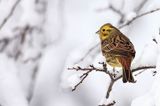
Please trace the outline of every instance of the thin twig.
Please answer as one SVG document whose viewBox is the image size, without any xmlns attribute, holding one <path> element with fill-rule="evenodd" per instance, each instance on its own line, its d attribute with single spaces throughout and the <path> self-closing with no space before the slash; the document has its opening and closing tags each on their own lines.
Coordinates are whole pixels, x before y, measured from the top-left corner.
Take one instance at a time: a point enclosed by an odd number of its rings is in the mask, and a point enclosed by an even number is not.
<svg viewBox="0 0 160 106">
<path fill-rule="evenodd" d="M 72 90 L 72 92 L 76 90 L 76 89 L 87 77 L 92 70 L 89 70 L 89 71 L 85 73 L 81 76 L 79 77 L 82 78 L 78 84 L 76 84 Z"/>
<path fill-rule="evenodd" d="M 70 68 L 67 69 L 70 70 L 83 71 L 87 71 L 87 72 L 83 74 L 80 78 L 82 78 L 78 84 L 76 84 L 72 90 L 73 91 L 75 91 L 80 84 L 85 80 L 83 79 L 86 79 L 89 73 L 93 71 L 96 71 L 103 72 L 109 76 L 110 78 L 110 83 L 107 89 L 106 98 L 107 100 L 110 96 L 110 94 L 112 90 L 114 83 L 118 80 L 122 78 L 122 75 L 118 76 L 120 77 L 114 78 L 114 75 L 108 71 L 107 66 L 104 62 L 98 64 L 102 64 L 102 68 L 100 69 L 101 68 L 97 68 L 92 65 L 89 66 L 91 67 L 83 68 L 82 68 L 79 66 L 75 68 L 76 67 Z M 144 72 L 146 70 L 149 69 L 153 69 L 157 67 L 155 66 L 140 66 L 142 67 L 138 67 L 136 68 L 131 70 L 133 73 L 139 71 L 140 71 L 141 72 L 140 73 L 136 75 L 139 75 Z M 111 105 L 99 105 L 102 106 L 113 106 Z M 144 70 L 144 71 L 141 71 L 139 70 Z"/>
<path fill-rule="evenodd" d="M 91 71 L 92 72 L 94 70 L 99 71 L 103 71 L 99 69 L 94 67 L 95 66 L 91 65 L 87 68 L 82 68 L 78 66 L 75 68 L 76 67 L 70 68 L 67 69 L 69 70 L 73 70 L 80 71 L 78 70 L 84 71 L 88 71 L 84 73 L 80 76 L 81 80 L 80 79 L 79 83 L 76 84 L 72 90 L 73 91 L 75 91 L 78 86 L 84 81 Z"/>
<path fill-rule="evenodd" d="M 98 105 L 101 106 L 114 106 L 116 102 L 114 100 L 113 102 L 106 104 L 108 105 L 102 104 L 104 105 Z"/>
<path fill-rule="evenodd" d="M 112 92 L 113 85 L 115 81 L 113 80 L 111 80 L 107 91 L 106 98 L 107 100 L 109 98 L 110 94 L 111 90 Z"/>
<path fill-rule="evenodd" d="M 149 0 L 144 0 L 140 3 L 141 4 L 137 6 L 135 10 L 136 13 L 138 13 L 145 5 L 148 1 Z"/>
<path fill-rule="evenodd" d="M 105 63 L 98 63 L 104 65 L 102 66 L 103 68 L 102 69 L 94 67 L 93 65 L 89 65 L 91 66 L 86 68 L 79 67 L 81 66 L 70 68 L 67 69 L 69 70 L 84 71 L 88 71 L 81 76 L 81 77 L 85 78 L 82 76 L 86 76 L 87 74 L 87 77 L 89 73 L 93 71 L 97 71 L 107 73 L 105 74 L 109 75 L 110 78 L 112 83 L 110 83 L 109 92 L 107 92 L 107 94 L 108 96 L 110 92 L 115 81 L 116 81 L 122 78 L 122 75 L 118 76 L 120 77 L 114 78 L 114 75 L 107 70 L 107 65 L 106 67 Z M 155 66 L 140 66 L 142 67 L 138 67 L 134 69 L 132 69 L 132 72 L 136 72 L 140 70 L 153 69 L 157 67 Z M 78 86 L 76 84 L 76 88 L 80 85 L 79 83 Z M 107 96 L 106 96 L 107 98 L 109 97 Z"/>
<path fill-rule="evenodd" d="M 118 14 L 121 18 L 120 19 L 118 23 L 118 25 L 124 23 L 124 20 L 125 14 L 123 13 L 122 12 L 111 5 L 109 7 L 110 11 L 111 10 Z"/>
<path fill-rule="evenodd" d="M 134 75 L 135 76 L 137 76 L 145 71 L 146 70 L 143 70 L 139 72 Z"/>
<path fill-rule="evenodd" d="M 96 44 L 87 51 L 87 53 L 85 53 L 85 55 L 80 59 L 78 60 L 80 61 L 78 61 L 73 64 L 77 64 L 85 59 L 90 53 L 91 52 L 97 47 L 98 47 L 99 43 Z"/>
<path fill-rule="evenodd" d="M 128 21 L 124 24 L 120 26 L 119 25 L 119 29 L 123 28 L 129 25 L 135 21 L 136 20 L 142 17 L 152 13 L 156 12 L 160 10 L 160 8 L 158 8 L 153 10 L 152 10 L 138 15 L 133 18 L 132 19 Z M 97 46 L 98 48 L 99 43 L 95 45 L 90 48 L 84 56 L 75 63 L 76 64 L 84 60 Z"/>
<path fill-rule="evenodd" d="M 37 56 L 29 58 L 23 61 L 25 63 L 27 63 L 31 61 L 34 62 L 38 60 L 42 57 L 42 53 L 39 53 Z"/>
<path fill-rule="evenodd" d="M 17 6 L 21 0 L 17 0 L 11 9 L 10 13 L 5 17 L 3 21 L 0 25 L 0 31 L 2 28 L 7 22 L 13 14 Z"/>
<path fill-rule="evenodd" d="M 137 71 L 145 69 L 145 70 L 148 69 L 155 69 L 157 67 L 155 66 L 140 66 L 142 67 L 137 67 L 137 68 L 130 70 L 133 72 L 137 72 Z M 121 76 L 118 77 L 114 80 L 116 81 L 122 78 L 122 74 Z"/>
<path fill-rule="evenodd" d="M 156 42 L 154 43 L 158 44 L 157 40 L 155 38 L 151 39 L 154 41 L 152 42 Z"/>
<path fill-rule="evenodd" d="M 149 14 L 156 12 L 160 10 L 160 8 L 158 8 L 153 10 L 152 10 L 141 14 L 136 16 L 130 20 L 128 21 L 123 25 L 119 27 L 120 29 L 131 24 L 132 23 L 134 23 L 132 22 L 138 19 Z"/>
</svg>

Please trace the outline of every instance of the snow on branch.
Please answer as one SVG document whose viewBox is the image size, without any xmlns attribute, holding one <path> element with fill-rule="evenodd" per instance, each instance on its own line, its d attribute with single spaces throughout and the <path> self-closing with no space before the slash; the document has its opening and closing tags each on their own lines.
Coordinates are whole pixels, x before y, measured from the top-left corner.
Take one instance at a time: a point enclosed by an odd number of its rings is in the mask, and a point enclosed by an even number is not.
<svg viewBox="0 0 160 106">
<path fill-rule="evenodd" d="M 88 67 L 83 68 L 79 66 L 71 68 L 68 68 L 68 70 L 80 71 L 84 71 L 86 73 L 84 73 L 80 76 L 81 80 L 76 84 L 72 90 L 73 91 L 75 91 L 80 84 L 83 83 L 83 82 L 91 72 L 95 71 L 100 72 L 102 72 L 106 74 L 110 77 L 110 83 L 107 89 L 106 98 L 107 100 L 110 96 L 110 94 L 112 90 L 113 86 L 115 82 L 122 78 L 122 75 L 118 76 L 114 73 L 110 73 L 112 72 L 107 69 L 107 64 L 103 62 L 101 64 L 100 62 L 98 63 L 102 65 L 102 68 L 98 68 L 93 65 L 91 65 Z M 136 76 L 141 74 L 141 73 L 145 72 L 140 70 L 144 70 L 146 71 L 148 69 L 154 69 L 157 67 L 155 66 L 142 66 L 140 67 L 139 67 L 132 69 L 133 74 L 134 72 L 142 71 L 138 74 L 136 74 Z M 115 102 L 114 102 L 109 105 L 99 105 L 102 106 L 111 106 L 115 104 Z"/>
<path fill-rule="evenodd" d="M 147 12 L 145 12 L 132 18 L 132 19 L 128 21 L 123 25 L 119 27 L 120 29 L 131 24 L 132 23 L 134 23 L 132 22 L 144 16 L 151 14 L 160 10 L 160 8 L 158 8 Z"/>
<path fill-rule="evenodd" d="M 98 105 L 101 106 L 113 106 L 117 103 L 114 101 L 113 102 L 106 104 L 108 105 L 102 104 L 104 105 Z"/>
</svg>

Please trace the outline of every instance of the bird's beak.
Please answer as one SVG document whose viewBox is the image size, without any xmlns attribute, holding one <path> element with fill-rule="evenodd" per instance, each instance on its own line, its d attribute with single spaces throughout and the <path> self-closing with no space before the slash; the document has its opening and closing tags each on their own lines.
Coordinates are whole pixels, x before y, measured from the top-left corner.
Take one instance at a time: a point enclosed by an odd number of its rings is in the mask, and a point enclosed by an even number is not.
<svg viewBox="0 0 160 106">
<path fill-rule="evenodd" d="M 99 34 L 100 31 L 99 30 L 95 33 L 98 34 Z"/>
</svg>

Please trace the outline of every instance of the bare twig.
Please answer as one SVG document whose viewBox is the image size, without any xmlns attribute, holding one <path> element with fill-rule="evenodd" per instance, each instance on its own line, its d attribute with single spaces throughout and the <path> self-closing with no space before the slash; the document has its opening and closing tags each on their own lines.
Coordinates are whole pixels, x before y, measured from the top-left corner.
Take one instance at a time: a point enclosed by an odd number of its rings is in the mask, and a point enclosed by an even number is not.
<svg viewBox="0 0 160 106">
<path fill-rule="evenodd" d="M 116 102 L 114 100 L 113 102 L 106 104 L 108 105 L 102 104 L 104 105 L 98 105 L 101 106 L 114 106 Z"/>
<path fill-rule="evenodd" d="M 76 67 L 71 68 L 67 68 L 70 70 L 83 71 L 87 71 L 87 72 L 83 74 L 80 78 L 82 78 L 79 83 L 74 86 L 74 90 L 73 88 L 72 91 L 75 91 L 77 87 L 81 84 L 88 75 L 90 72 L 95 71 L 103 72 L 109 76 L 110 78 L 110 83 L 107 89 L 106 98 L 107 99 L 108 99 L 112 90 L 114 83 L 118 80 L 122 78 L 122 75 L 121 75 L 116 78 L 114 78 L 114 75 L 110 72 L 108 71 L 107 66 L 104 62 L 98 64 L 102 64 L 102 68 L 97 68 L 92 65 L 89 66 L 91 67 L 83 68 L 82 68 L 79 66 L 75 68 Z M 134 72 L 140 71 L 139 73 L 136 75 L 139 75 L 143 72 L 148 69 L 153 69 L 157 67 L 155 66 L 140 66 L 142 67 L 137 67 L 137 68 L 130 70 L 133 72 Z M 102 106 L 113 106 L 111 105 L 99 105 Z M 144 70 L 142 71 L 139 70 Z"/>
<path fill-rule="evenodd" d="M 92 70 L 89 70 L 89 71 L 85 73 L 81 76 L 79 77 L 82 78 L 80 82 L 74 86 L 75 87 L 71 90 L 74 91 L 75 91 L 78 86 L 84 81 Z"/>
<path fill-rule="evenodd" d="M 132 19 L 128 21 L 124 24 L 120 26 L 119 25 L 119 29 L 123 28 L 129 25 L 135 21 L 136 20 L 142 17 L 152 13 L 156 12 L 160 10 L 160 8 L 158 8 L 153 10 L 152 10 L 138 15 L 133 18 Z M 96 44 L 90 48 L 84 56 L 75 63 L 76 64 L 82 61 L 95 49 L 99 44 L 100 43 Z M 122 15 L 122 12 L 120 12 L 113 7 L 114 6 L 108 6 L 114 9 L 113 10 L 113 11 L 117 11 L 117 13 Z M 121 20 L 121 19 L 120 18 L 120 20 Z"/>
<path fill-rule="evenodd" d="M 160 10 L 160 8 L 159 8 L 152 10 L 141 14 L 136 16 L 130 20 L 128 21 L 123 25 L 119 27 L 120 29 L 131 24 L 132 23 L 136 20 L 144 16 L 151 14 Z"/>
<path fill-rule="evenodd" d="M 113 85 L 115 81 L 113 80 L 111 80 L 107 91 L 106 98 L 107 100 L 109 98 L 110 94 L 110 93 L 112 90 Z"/>
<path fill-rule="evenodd" d="M 148 69 L 155 69 L 157 67 L 155 66 L 140 66 L 142 67 L 138 67 L 134 69 L 132 69 L 132 72 L 137 72 L 137 71 L 145 69 L 145 70 Z M 121 76 L 118 77 L 114 80 L 116 81 L 122 78 L 122 74 Z"/>
<path fill-rule="evenodd" d="M 80 76 L 81 79 L 79 83 L 76 84 L 72 90 L 73 91 L 75 91 L 78 86 L 82 83 L 89 74 L 91 72 L 94 70 L 99 71 L 103 71 L 103 70 L 96 68 L 92 65 L 91 65 L 87 68 L 83 68 L 79 67 L 79 66 L 75 68 L 76 67 L 70 68 L 67 69 L 69 70 L 73 70 L 80 71 L 78 70 L 84 71 L 88 71 L 86 72 Z"/>
<path fill-rule="evenodd" d="M 118 25 L 124 23 L 124 19 L 125 15 L 126 14 L 122 13 L 123 12 L 117 9 L 111 5 L 109 7 L 110 11 L 111 10 L 118 14 L 120 17 L 120 21 L 119 19 Z"/>
<path fill-rule="evenodd" d="M 157 71 L 153 71 L 153 75 L 154 77 L 157 73 Z"/>
<path fill-rule="evenodd" d="M 120 9 L 116 9 L 111 3 L 108 7 L 101 9 L 96 10 L 99 12 L 99 11 L 110 10 L 114 12 L 120 16 L 120 21 L 119 19 L 118 25 L 124 23 L 124 20 L 125 14 L 123 13 L 122 12 Z M 124 6 L 125 5 L 122 5 L 122 9 Z"/>
<path fill-rule="evenodd" d="M 158 44 L 157 40 L 155 38 L 151 39 L 157 44 Z"/>
<path fill-rule="evenodd" d="M 19 32 L 15 34 L 17 35 L 11 37 L 7 37 L 0 39 L 0 43 L 1 47 L 0 48 L 0 52 L 2 52 L 5 48 L 5 47 L 11 43 L 11 42 L 15 40 L 19 40 L 20 38 L 20 43 L 23 44 L 25 40 L 26 36 L 27 33 L 32 30 L 32 27 L 31 27 L 27 25 L 22 28 L 17 27 L 14 29 L 18 31 Z"/>
<path fill-rule="evenodd" d="M 10 13 L 5 17 L 3 21 L 0 25 L 0 31 L 5 24 L 6 24 L 9 19 L 13 14 L 13 13 L 15 10 L 17 6 L 21 0 L 17 0 L 11 9 Z"/>
<path fill-rule="evenodd" d="M 37 78 L 37 74 L 39 69 L 39 65 L 38 64 L 34 67 L 33 71 L 31 79 L 32 79 L 31 84 L 30 82 L 29 93 L 27 99 L 29 103 L 30 103 L 30 102 L 32 99 L 34 90 L 33 89 L 35 85 L 35 79 Z"/>
<path fill-rule="evenodd" d="M 34 62 L 38 60 L 42 57 L 42 54 L 40 52 L 37 56 L 30 58 L 27 59 L 22 62 L 27 63 L 31 61 Z"/>
<path fill-rule="evenodd" d="M 85 55 L 80 59 L 78 60 L 80 61 L 78 61 L 73 64 L 77 64 L 85 59 L 97 46 L 98 48 L 99 43 L 96 44 L 87 51 L 87 53 L 85 53 Z"/>
<path fill-rule="evenodd" d="M 141 5 L 139 5 L 135 8 L 135 12 L 138 13 L 145 5 L 148 1 L 149 0 L 144 0 L 139 4 Z"/>
<path fill-rule="evenodd" d="M 146 70 L 143 70 L 139 72 L 134 75 L 135 76 L 137 76 L 145 71 Z"/>
</svg>

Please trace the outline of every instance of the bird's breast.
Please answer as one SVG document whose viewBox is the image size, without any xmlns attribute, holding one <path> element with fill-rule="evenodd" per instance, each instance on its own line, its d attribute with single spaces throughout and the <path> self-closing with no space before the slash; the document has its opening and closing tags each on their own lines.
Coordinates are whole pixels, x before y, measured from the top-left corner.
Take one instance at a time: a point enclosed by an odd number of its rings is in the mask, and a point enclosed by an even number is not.
<svg viewBox="0 0 160 106">
<path fill-rule="evenodd" d="M 107 54 L 105 55 L 106 61 L 110 66 L 115 67 L 121 67 L 121 63 L 119 62 L 117 57 L 113 55 L 109 54 Z"/>
</svg>

